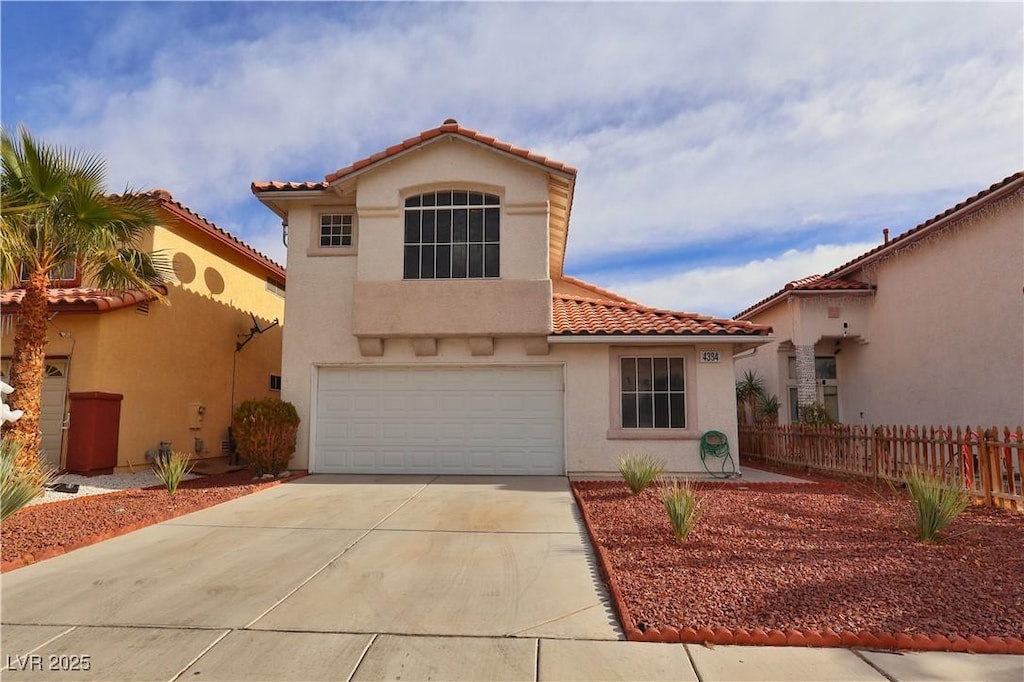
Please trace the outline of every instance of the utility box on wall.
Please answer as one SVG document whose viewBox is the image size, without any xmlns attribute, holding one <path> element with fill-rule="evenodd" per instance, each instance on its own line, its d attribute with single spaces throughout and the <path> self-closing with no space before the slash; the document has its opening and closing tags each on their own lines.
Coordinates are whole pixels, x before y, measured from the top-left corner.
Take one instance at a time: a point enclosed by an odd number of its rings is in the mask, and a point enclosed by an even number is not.
<svg viewBox="0 0 1024 682">
<path fill-rule="evenodd" d="M 68 472 L 89 476 L 112 473 L 117 464 L 120 408 L 123 395 L 99 392 L 82 392 L 69 394 L 70 414 L 67 454 L 65 467 Z"/>
</svg>

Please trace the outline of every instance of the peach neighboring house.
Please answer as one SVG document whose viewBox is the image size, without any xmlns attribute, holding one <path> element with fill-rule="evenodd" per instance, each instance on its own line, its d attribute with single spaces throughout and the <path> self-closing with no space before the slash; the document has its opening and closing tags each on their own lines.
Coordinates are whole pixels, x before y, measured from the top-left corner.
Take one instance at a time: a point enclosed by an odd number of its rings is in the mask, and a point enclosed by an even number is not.
<svg viewBox="0 0 1024 682">
<path fill-rule="evenodd" d="M 111 447 L 116 448 L 116 469 L 145 466 L 148 451 L 159 451 L 161 441 L 174 450 L 196 453 L 200 458 L 221 456 L 226 450 L 232 405 L 251 397 L 277 396 L 280 384 L 281 330 L 273 321 L 283 322 L 285 269 L 173 199 L 163 190 L 151 194 L 162 220 L 148 235 L 142 248 L 163 253 L 173 266 L 174 279 L 166 286 L 167 306 L 138 291 L 115 293 L 94 289 L 73 269 L 57 274 L 49 295 L 50 317 L 41 417 L 44 457 L 56 466 L 105 458 Z M 14 289 L 2 292 L 3 322 L 2 349 L 4 376 L 10 363 L 17 312 L 24 290 Z M 116 403 L 121 395 L 119 417 L 111 428 L 108 423 L 110 403 Z M 255 326 L 266 330 L 238 349 Z"/>
<path fill-rule="evenodd" d="M 795 281 L 737 315 L 738 319 L 771 325 L 777 338 L 736 360 L 737 378 L 750 369 L 765 379 L 767 390 L 780 398 L 780 423 L 796 422 L 800 405 L 821 401 L 840 422 L 852 424 L 885 424 L 1018 426 L 1024 418 L 1024 172 L 1018 172 L 896 237 L 880 245 L 832 271 Z"/>
<path fill-rule="evenodd" d="M 563 274 L 563 262 L 576 177 L 576 169 L 449 121 L 326 176 L 323 182 L 256 182 L 252 192 L 287 224 L 289 288 L 287 303 L 289 323 L 284 335 L 282 398 L 294 402 L 304 422 L 293 466 L 323 473 L 403 473 L 509 475 L 577 475 L 614 472 L 619 456 L 639 449 L 665 458 L 672 472 L 700 472 L 699 439 L 706 430 L 723 430 L 735 446 L 737 433 L 732 354 L 767 340 L 768 326 L 650 308 Z"/>
</svg>

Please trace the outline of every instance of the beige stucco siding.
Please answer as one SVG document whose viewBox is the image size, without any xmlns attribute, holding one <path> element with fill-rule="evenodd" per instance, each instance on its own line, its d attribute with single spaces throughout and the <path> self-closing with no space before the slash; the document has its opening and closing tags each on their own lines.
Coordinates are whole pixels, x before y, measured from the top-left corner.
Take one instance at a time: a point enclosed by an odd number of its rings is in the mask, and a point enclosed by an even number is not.
<svg viewBox="0 0 1024 682">
<path fill-rule="evenodd" d="M 1024 422 L 1024 199 L 1021 191 L 973 213 L 883 259 L 871 262 L 846 276 L 876 286 L 873 296 L 788 297 L 750 319 L 773 326 L 777 340 L 736 361 L 737 378 L 750 368 L 763 377 L 769 391 L 778 394 L 785 407 L 786 353 L 778 353 L 779 343 L 816 343 L 816 355 L 836 355 L 840 418 L 843 423 L 936 425 L 953 424 L 1016 426 Z M 841 310 L 838 317 L 828 317 L 830 306 Z"/>
<path fill-rule="evenodd" d="M 842 413 L 844 421 L 859 422 L 862 410 L 864 423 L 902 423 L 996 425 L 1018 426 L 1024 418 L 1024 207 L 1020 194 L 909 251 L 878 264 L 873 273 L 878 287 L 871 313 L 871 332 L 868 345 L 852 346 L 842 379 L 846 394 Z"/>
<path fill-rule="evenodd" d="M 672 472 L 702 471 L 699 455 L 699 437 L 705 430 L 725 431 L 734 449 L 737 441 L 735 409 L 731 377 L 733 372 L 730 346 L 701 345 L 700 350 L 719 350 L 723 361 L 718 364 L 696 364 L 696 347 L 685 346 L 674 349 L 688 357 L 688 398 L 693 407 L 690 433 L 683 439 L 608 439 L 608 431 L 612 427 L 611 404 L 619 395 L 610 382 L 610 347 L 603 344 L 552 344 L 550 354 L 545 356 L 526 356 L 526 340 L 518 338 L 495 338 L 494 356 L 472 356 L 466 338 L 447 338 L 439 340 L 437 356 L 427 358 L 416 356 L 411 339 L 391 339 L 386 342 L 384 355 L 376 358 L 359 357 L 357 348 L 341 343 L 312 364 L 295 361 L 294 370 L 287 360 L 292 335 L 286 334 L 286 354 L 284 398 L 295 403 L 301 414 L 309 414 L 315 390 L 316 366 L 346 365 L 413 366 L 419 365 L 472 366 L 537 364 L 564 366 L 565 378 L 566 465 L 569 475 L 615 472 L 617 459 L 628 452 L 642 450 L 664 458 Z M 309 465 L 309 446 L 313 425 L 310 419 L 300 431 L 299 444 L 293 466 L 302 469 Z M 342 358 L 342 348 L 348 348 L 350 354 Z M 294 320 L 295 311 L 289 309 L 290 320 Z"/>
</svg>

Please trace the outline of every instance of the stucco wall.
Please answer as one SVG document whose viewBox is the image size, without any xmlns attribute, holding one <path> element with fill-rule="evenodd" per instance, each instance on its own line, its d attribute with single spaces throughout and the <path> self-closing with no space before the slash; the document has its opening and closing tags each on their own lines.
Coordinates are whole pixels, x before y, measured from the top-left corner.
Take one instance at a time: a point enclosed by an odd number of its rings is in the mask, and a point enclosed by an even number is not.
<svg viewBox="0 0 1024 682">
<path fill-rule="evenodd" d="M 841 339 L 841 353 L 836 356 L 839 387 L 840 420 L 845 423 L 957 424 L 1018 426 L 1024 418 L 1024 239 L 1024 200 L 1020 193 L 965 218 L 907 250 L 851 274 L 853 278 L 876 285 L 875 296 L 840 303 L 841 317 L 828 319 L 827 308 L 841 299 L 808 299 L 796 304 L 784 301 L 751 319 L 755 322 L 773 324 L 778 341 L 759 348 L 754 355 L 736 360 L 737 378 L 748 368 L 757 371 L 785 405 L 786 363 L 777 351 L 779 341 L 811 342 L 824 335 L 830 342 L 818 344 L 817 354 L 831 355 L 835 339 Z M 844 337 L 841 323 L 850 320 L 848 335 Z"/>
<path fill-rule="evenodd" d="M 682 352 L 687 358 L 688 371 L 687 400 L 693 403 L 693 416 L 687 438 L 667 440 L 635 439 L 608 439 L 608 432 L 612 425 L 610 407 L 619 394 L 610 381 L 610 347 L 603 344 L 552 344 L 550 355 L 526 355 L 526 339 L 507 337 L 495 339 L 494 356 L 472 356 L 466 338 L 447 338 L 439 340 L 437 357 L 416 357 L 410 338 L 386 340 L 384 356 L 378 357 L 358 357 L 358 351 L 343 360 L 337 354 L 308 362 L 298 360 L 286 365 L 284 398 L 293 402 L 304 417 L 308 415 L 313 387 L 314 364 L 419 365 L 559 364 L 565 367 L 566 460 L 568 474 L 576 476 L 592 473 L 607 474 L 615 471 L 617 459 L 628 452 L 642 450 L 664 458 L 672 472 L 703 471 L 699 456 L 699 437 L 705 430 L 720 430 L 727 434 L 735 452 L 737 437 L 730 346 L 701 345 L 700 350 L 719 350 L 723 361 L 717 365 L 696 363 L 696 348 L 692 346 L 674 346 L 674 352 Z M 306 418 L 300 432 L 299 445 L 292 467 L 305 469 L 309 463 L 308 452 L 312 422 Z M 294 326 L 295 311 L 289 308 L 289 318 Z M 649 352 L 642 348 L 632 347 L 639 355 Z M 286 349 L 292 335 L 286 332 Z"/>
<path fill-rule="evenodd" d="M 60 313 L 50 321 L 47 354 L 53 356 L 70 356 L 68 392 L 102 391 L 122 394 L 118 459 L 119 467 L 144 465 L 146 450 L 156 448 L 161 440 L 171 441 L 174 450 L 195 451 L 195 438 L 203 439 L 203 456 L 221 456 L 221 440 L 225 438 L 232 408 L 232 366 L 234 360 L 234 402 L 277 394 L 269 390 L 269 374 L 280 374 L 281 326 L 255 337 L 236 357 L 235 342 L 253 326 L 249 311 L 256 312 L 261 327 L 267 327 L 274 317 L 283 322 L 283 299 L 267 291 L 263 272 L 255 267 L 248 268 L 223 245 L 175 226 L 170 229 L 157 227 L 151 242 L 156 249 L 164 249 L 169 260 L 178 254 L 186 254 L 193 268 L 178 267 L 189 281 L 176 283 L 169 288 L 168 305 L 152 302 L 146 315 L 131 307 L 99 314 Z M 196 401 L 205 407 L 200 429 L 190 429 L 189 405 Z M 8 355 L 13 345 L 13 334 L 3 336 L 3 353 Z"/>
<path fill-rule="evenodd" d="M 845 394 L 841 418 L 848 422 L 997 425 L 1018 426 L 1024 418 L 1024 200 L 1021 193 L 906 253 L 885 261 L 866 274 L 875 276 L 878 288 L 872 311 L 870 342 L 863 346 L 850 346 L 843 379 Z"/>
</svg>

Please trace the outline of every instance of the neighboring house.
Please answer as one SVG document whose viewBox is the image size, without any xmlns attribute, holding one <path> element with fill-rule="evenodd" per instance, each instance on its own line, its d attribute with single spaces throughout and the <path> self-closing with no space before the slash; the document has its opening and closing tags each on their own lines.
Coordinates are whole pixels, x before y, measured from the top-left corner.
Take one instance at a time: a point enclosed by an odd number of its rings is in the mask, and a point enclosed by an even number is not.
<svg viewBox="0 0 1024 682">
<path fill-rule="evenodd" d="M 526 474 L 573 475 L 614 471 L 620 455 L 641 449 L 666 458 L 670 471 L 700 471 L 699 438 L 707 430 L 723 430 L 736 445 L 736 421 L 732 361 L 734 351 L 763 342 L 770 329 L 750 323 L 652 309 L 562 274 L 576 169 L 449 122 L 328 175 L 323 182 L 254 182 L 254 195 L 286 222 L 288 237 L 288 326 L 284 338 L 282 398 L 294 402 L 303 421 L 294 466 L 335 473 Z"/>
<path fill-rule="evenodd" d="M 76 452 L 67 452 L 69 441 L 77 442 L 75 430 L 93 428 L 68 413 L 72 403 L 66 396 L 95 392 L 121 395 L 119 427 L 117 431 L 117 467 L 144 466 L 148 450 L 158 450 L 161 442 L 168 442 L 173 450 L 197 453 L 200 458 L 221 456 L 225 450 L 232 406 L 247 398 L 279 395 L 282 328 L 271 326 L 276 319 L 283 323 L 285 276 L 283 268 L 171 198 L 165 190 L 152 193 L 162 222 L 152 230 L 141 248 L 163 253 L 173 266 L 174 278 L 166 288 L 168 306 L 138 291 L 115 293 L 93 289 L 73 269 L 55 274 L 49 297 L 50 316 L 41 419 L 45 460 L 55 465 L 76 460 Z M 4 375 L 8 368 L 14 340 L 15 320 L 24 290 L 13 289 L 2 293 L 3 319 L 2 351 Z M 240 350 L 236 350 L 256 324 L 267 333 L 257 335 Z M 103 443 L 110 442 L 110 431 L 103 426 L 97 435 Z M 99 442 L 84 431 L 93 446 Z"/>
<path fill-rule="evenodd" d="M 1018 426 L 1024 420 L 1024 185 L 1024 171 L 1011 176 L 891 240 L 887 229 L 884 243 L 828 273 L 798 280 L 740 313 L 738 319 L 772 325 L 777 338 L 736 361 L 737 378 L 750 369 L 764 378 L 767 390 L 780 398 L 782 423 L 797 421 L 799 406 L 820 401 L 842 423 L 999 426 Z"/>
</svg>

